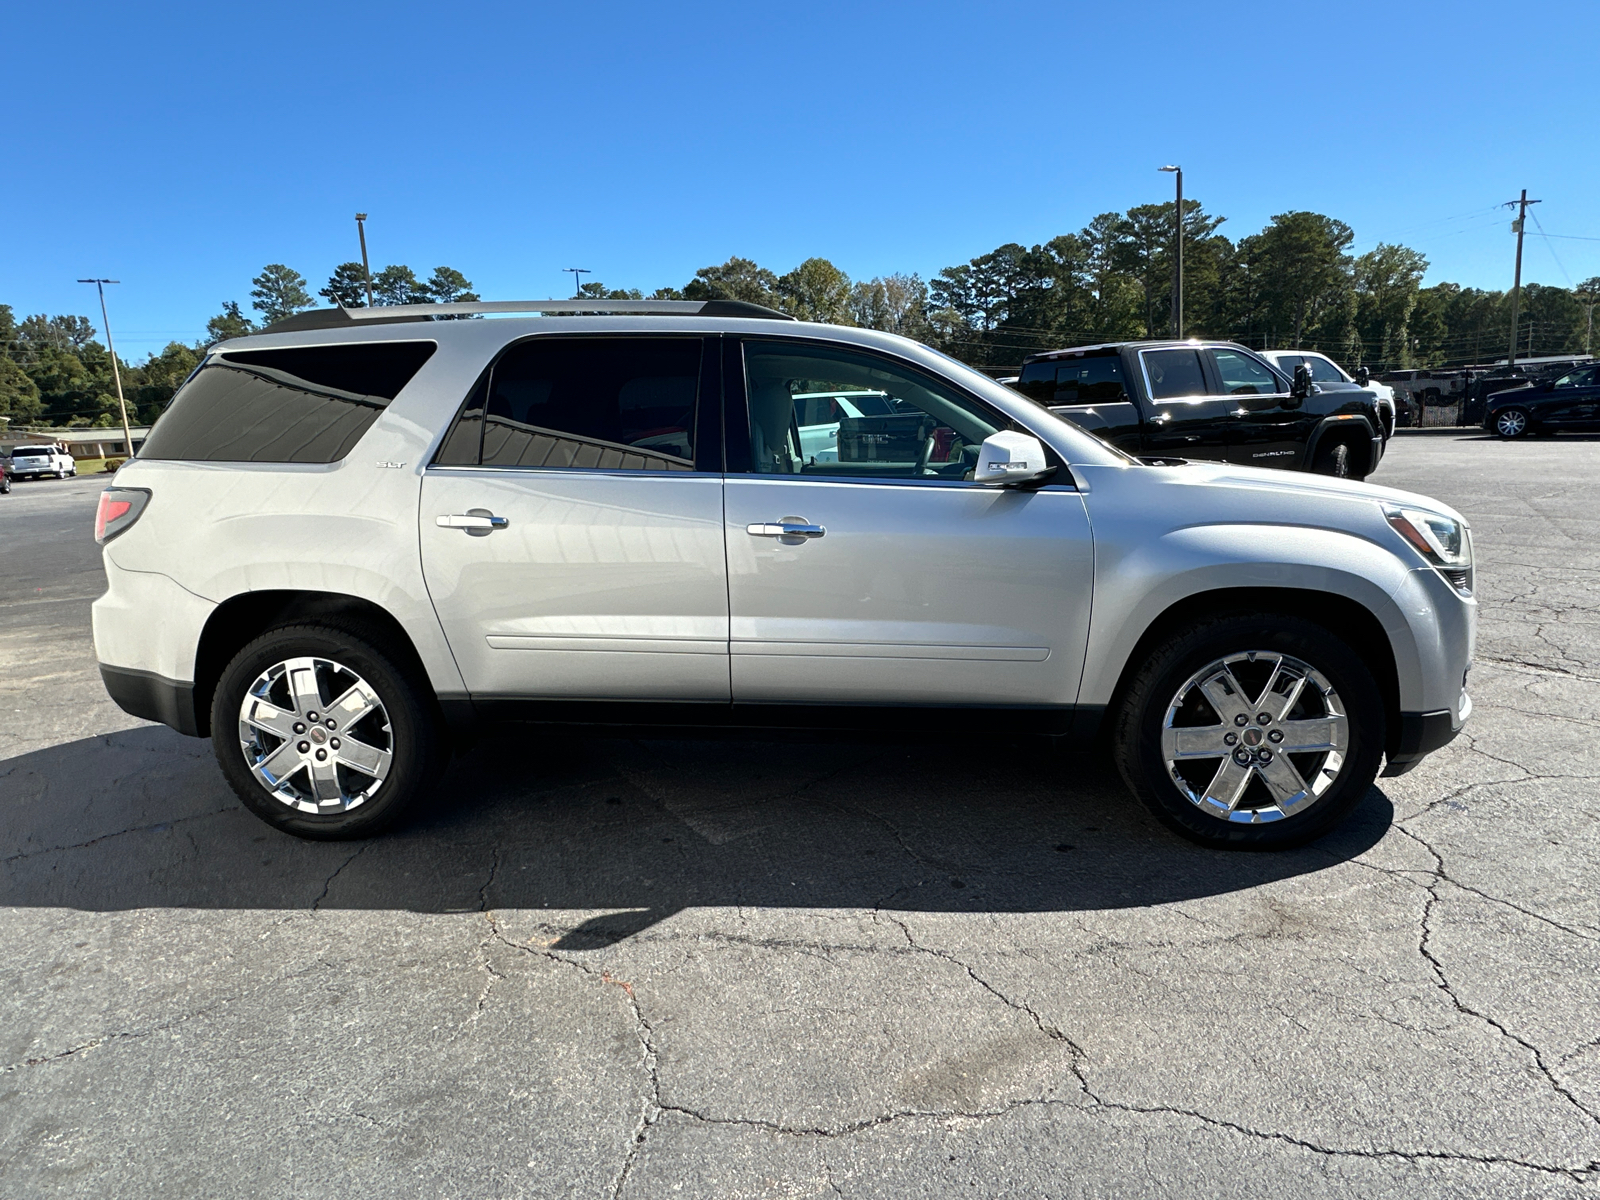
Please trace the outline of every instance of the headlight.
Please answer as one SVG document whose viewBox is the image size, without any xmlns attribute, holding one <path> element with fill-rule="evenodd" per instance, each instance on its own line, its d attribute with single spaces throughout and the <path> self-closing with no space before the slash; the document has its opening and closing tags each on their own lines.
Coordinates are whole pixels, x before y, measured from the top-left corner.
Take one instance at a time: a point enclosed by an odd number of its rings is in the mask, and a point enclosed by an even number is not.
<svg viewBox="0 0 1600 1200">
<path fill-rule="evenodd" d="M 1465 524 L 1443 515 L 1423 510 L 1385 505 L 1384 513 L 1391 526 L 1452 584 L 1461 595 L 1470 596 L 1473 591 L 1473 558 L 1470 534 Z"/>
</svg>

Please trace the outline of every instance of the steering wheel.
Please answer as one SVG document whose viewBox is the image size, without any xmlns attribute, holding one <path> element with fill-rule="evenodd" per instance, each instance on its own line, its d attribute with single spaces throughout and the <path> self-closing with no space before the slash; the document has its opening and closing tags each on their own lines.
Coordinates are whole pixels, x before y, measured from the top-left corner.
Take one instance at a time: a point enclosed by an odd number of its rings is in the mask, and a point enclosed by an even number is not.
<svg viewBox="0 0 1600 1200">
<path fill-rule="evenodd" d="M 930 473 L 928 469 L 933 449 L 938 426 L 936 424 L 931 426 L 927 435 L 922 441 L 913 474 L 916 478 Z"/>
</svg>

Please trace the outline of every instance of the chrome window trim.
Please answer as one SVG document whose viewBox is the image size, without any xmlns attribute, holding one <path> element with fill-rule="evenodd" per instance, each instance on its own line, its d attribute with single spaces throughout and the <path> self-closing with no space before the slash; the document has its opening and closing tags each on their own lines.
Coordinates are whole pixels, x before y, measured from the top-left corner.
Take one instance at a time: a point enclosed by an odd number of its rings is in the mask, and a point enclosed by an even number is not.
<svg viewBox="0 0 1600 1200">
<path fill-rule="evenodd" d="M 791 474 L 766 474 L 754 472 L 648 471 L 594 468 L 428 464 L 423 472 L 471 473 L 544 474 L 567 476 L 576 474 L 628 478 L 652 477 L 664 479 L 714 478 L 725 479 L 787 481 L 882 486 L 908 486 L 922 488 L 974 488 L 995 492 L 1010 490 L 968 480 L 920 479 L 905 477 L 877 478 L 865 476 L 844 476 Z M 1066 483 L 1050 482 L 1035 490 L 1079 491 L 1077 483 L 1069 478 Z M 1070 467 L 1066 471 L 1070 478 Z"/>
<path fill-rule="evenodd" d="M 725 473 L 693 470 L 676 471 L 638 470 L 625 469 L 475 464 L 446 464 L 428 463 L 424 472 L 480 472 L 522 474 L 583 475 L 635 478 L 650 477 L 679 479 L 686 478 L 721 478 Z"/>
</svg>

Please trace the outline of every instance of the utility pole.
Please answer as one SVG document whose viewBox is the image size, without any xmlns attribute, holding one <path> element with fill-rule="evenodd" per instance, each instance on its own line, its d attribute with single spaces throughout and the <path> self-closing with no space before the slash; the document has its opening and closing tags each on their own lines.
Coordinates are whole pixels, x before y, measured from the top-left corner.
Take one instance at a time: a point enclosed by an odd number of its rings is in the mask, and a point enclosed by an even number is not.
<svg viewBox="0 0 1600 1200">
<path fill-rule="evenodd" d="M 1181 165 L 1167 165 L 1158 169 L 1162 172 L 1176 173 L 1176 205 L 1174 231 L 1174 277 L 1172 311 L 1172 327 L 1174 339 L 1181 339 L 1183 335 L 1183 301 L 1182 297 L 1183 275 L 1183 177 Z"/>
<path fill-rule="evenodd" d="M 108 348 L 110 354 L 125 440 L 126 456 L 132 458 L 134 452 L 131 431 L 123 390 L 120 379 L 120 372 L 109 326 L 109 322 L 103 288 L 105 284 L 119 284 L 117 280 L 100 278 L 78 279 L 79 283 L 94 283 L 98 289 Z"/>
<path fill-rule="evenodd" d="M 575 277 L 575 289 L 574 298 L 582 298 L 581 285 L 581 274 L 593 273 L 590 269 L 574 268 L 564 268 L 563 271 L 573 273 Z"/>
<path fill-rule="evenodd" d="M 1524 230 L 1527 207 L 1543 201 L 1537 200 L 1530 201 L 1527 197 L 1526 189 L 1522 189 L 1520 200 L 1505 203 L 1505 207 L 1519 206 L 1519 214 L 1512 227 L 1517 236 L 1516 263 L 1512 296 L 1511 335 L 1510 349 L 1508 355 L 1508 367 L 1514 365 L 1517 339 L 1517 331 Z M 1531 345 L 1531 325 L 1530 327 L 1530 347 Z"/>
<path fill-rule="evenodd" d="M 358 226 L 358 233 L 360 240 L 364 278 L 368 307 L 374 307 L 372 280 L 368 258 L 368 254 L 364 231 L 364 223 L 368 215 L 364 213 L 358 213 L 354 215 Z"/>
</svg>

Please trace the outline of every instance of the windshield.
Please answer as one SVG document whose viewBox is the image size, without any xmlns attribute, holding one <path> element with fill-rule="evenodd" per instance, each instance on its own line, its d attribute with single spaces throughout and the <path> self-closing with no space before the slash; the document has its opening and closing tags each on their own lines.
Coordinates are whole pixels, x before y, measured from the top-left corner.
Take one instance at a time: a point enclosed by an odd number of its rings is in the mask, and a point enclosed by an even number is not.
<svg viewBox="0 0 1600 1200">
<path fill-rule="evenodd" d="M 54 449 L 47 447 L 19 447 L 13 451 L 13 457 L 30 456 L 35 456 L 48 457 L 55 453 Z"/>
<path fill-rule="evenodd" d="M 1329 360 L 1318 355 L 1305 355 L 1305 362 L 1309 369 L 1314 382 L 1347 382 L 1345 375 L 1336 365 Z"/>
</svg>

